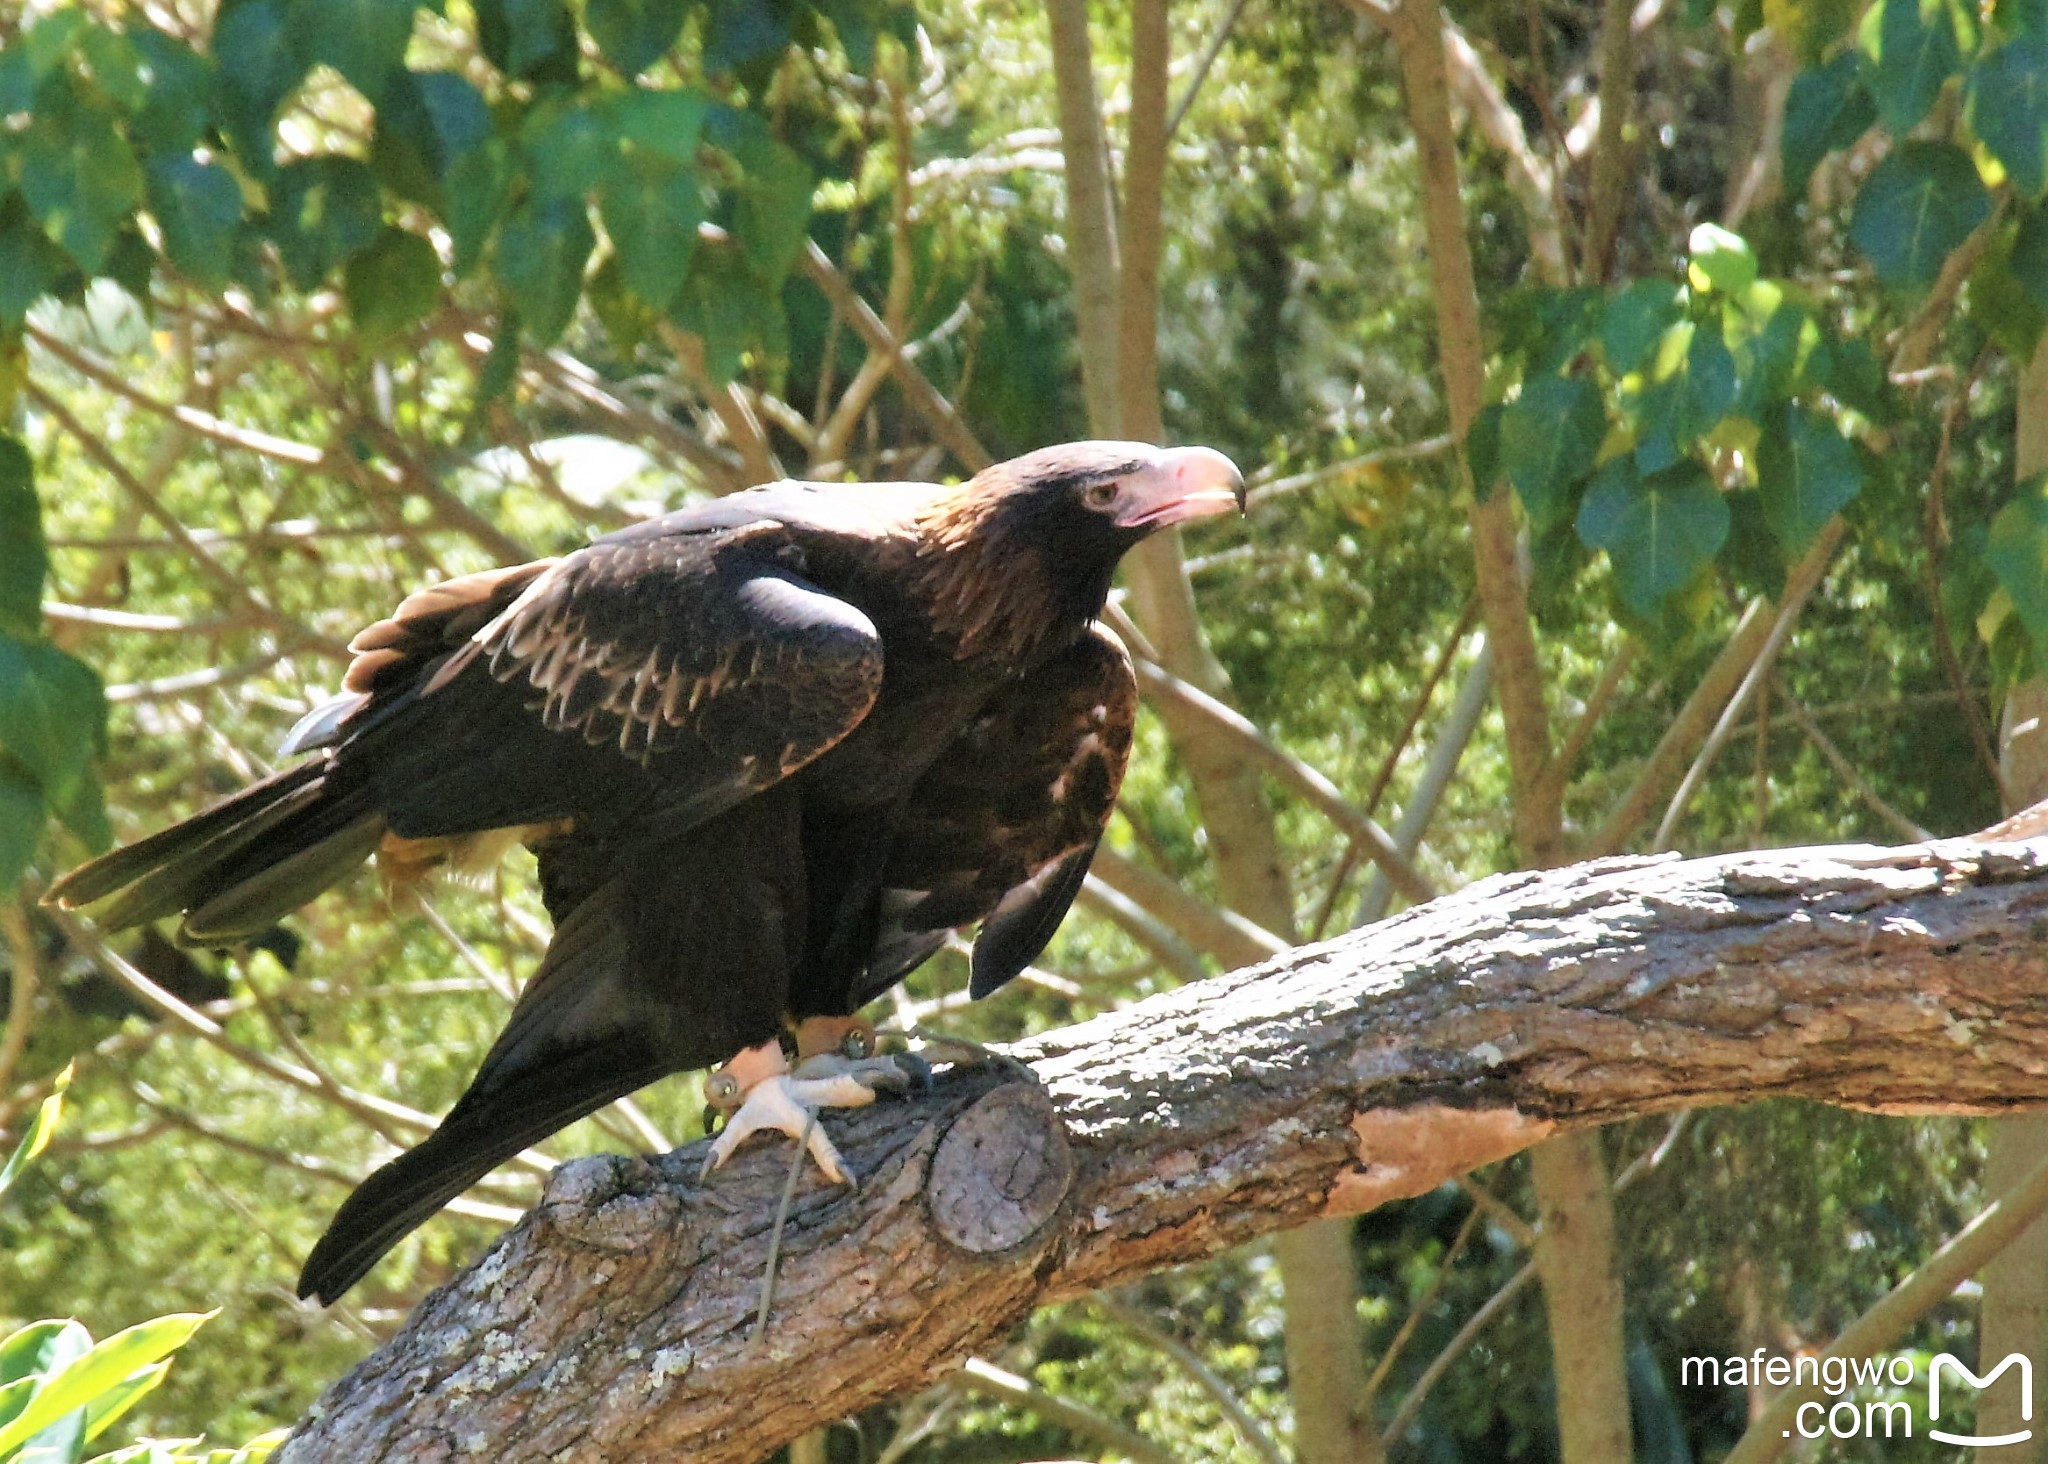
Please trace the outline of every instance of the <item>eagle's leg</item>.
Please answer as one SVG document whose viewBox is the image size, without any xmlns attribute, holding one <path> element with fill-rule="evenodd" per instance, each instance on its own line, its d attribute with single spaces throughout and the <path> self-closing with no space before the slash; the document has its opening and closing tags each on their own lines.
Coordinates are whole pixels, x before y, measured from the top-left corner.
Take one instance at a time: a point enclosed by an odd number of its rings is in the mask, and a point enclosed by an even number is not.
<svg viewBox="0 0 2048 1464">
<path fill-rule="evenodd" d="M 800 1040 L 798 1066 L 792 1072 L 777 1041 L 743 1051 L 706 1080 L 706 1101 L 729 1115 L 700 1172 L 700 1178 L 720 1167 L 746 1138 L 763 1129 L 775 1129 L 804 1144 L 826 1177 L 837 1184 L 850 1182 L 835 1146 L 814 1118 L 825 1107 L 858 1107 L 872 1103 L 879 1087 L 900 1091 L 910 1086 L 911 1075 L 892 1058 L 852 1057 L 831 1049 L 806 1058 Z"/>
</svg>

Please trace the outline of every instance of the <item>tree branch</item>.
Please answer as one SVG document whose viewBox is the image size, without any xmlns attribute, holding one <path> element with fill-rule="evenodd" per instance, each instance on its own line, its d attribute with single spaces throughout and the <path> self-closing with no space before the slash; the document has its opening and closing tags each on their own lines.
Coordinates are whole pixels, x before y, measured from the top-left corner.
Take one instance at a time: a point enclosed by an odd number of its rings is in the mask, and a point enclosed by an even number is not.
<svg viewBox="0 0 2048 1464">
<path fill-rule="evenodd" d="M 440 1458 L 476 1450 L 507 1464 L 569 1456 L 605 1464 L 688 1455 L 700 1464 L 746 1464 L 817 1425 L 946 1375 L 1034 1308 L 1208 1256 L 1269 1232 L 1411 1196 L 1553 1134 L 1642 1114 L 1789 1094 L 1882 1113 L 1998 1113 L 2048 1101 L 2048 954 L 2032 933 L 2048 909 L 2048 843 L 1997 846 L 1957 841 L 1898 849 L 1850 846 L 1697 859 L 1629 859 L 1495 878 L 1333 942 L 1162 995 L 1018 1047 L 1042 1088 L 981 1072 L 942 1077 L 932 1096 L 827 1118 L 861 1187 L 851 1193 L 806 1176 L 788 1223 L 775 1324 L 764 1346 L 747 1343 L 787 1148 L 752 1145 L 711 1185 L 695 1183 L 698 1145 L 655 1159 L 595 1157 L 558 1168 L 541 1205 L 462 1277 L 426 1301 L 390 1345 L 329 1391 L 281 1453 L 279 1463 Z"/>
</svg>

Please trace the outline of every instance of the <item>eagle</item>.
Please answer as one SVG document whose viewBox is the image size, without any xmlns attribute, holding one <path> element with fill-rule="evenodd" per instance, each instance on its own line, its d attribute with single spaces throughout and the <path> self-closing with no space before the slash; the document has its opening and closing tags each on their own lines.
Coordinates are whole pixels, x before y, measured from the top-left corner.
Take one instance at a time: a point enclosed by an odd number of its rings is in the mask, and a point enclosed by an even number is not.
<svg viewBox="0 0 2048 1464">
<path fill-rule="evenodd" d="M 969 964 L 972 997 L 995 992 L 1041 953 L 1079 891 L 1125 773 L 1138 697 L 1127 651 L 1098 621 L 1121 556 L 1160 528 L 1245 507 L 1241 472 L 1216 450 L 1097 440 L 1045 448 L 985 469 L 961 484 L 774 482 L 609 533 L 572 553 L 432 584 L 356 636 L 340 693 L 301 720 L 281 750 L 300 759 L 177 825 L 79 867 L 47 896 L 114 929 L 178 916 L 177 940 L 201 948 L 243 944 L 374 856 L 387 885 L 404 889 L 438 871 L 486 869 L 517 843 L 532 849 L 554 935 L 469 1088 L 431 1136 L 371 1174 L 343 1205 L 304 1266 L 298 1293 L 332 1303 L 408 1233 L 505 1159 L 601 1106 L 667 1075 L 717 1065 L 705 1092 L 730 1114 L 709 1165 L 764 1127 L 797 1137 L 834 1181 L 845 1172 L 814 1114 L 874 1097 L 873 1029 L 855 1015 L 965 928 L 979 924 Z"/>
</svg>

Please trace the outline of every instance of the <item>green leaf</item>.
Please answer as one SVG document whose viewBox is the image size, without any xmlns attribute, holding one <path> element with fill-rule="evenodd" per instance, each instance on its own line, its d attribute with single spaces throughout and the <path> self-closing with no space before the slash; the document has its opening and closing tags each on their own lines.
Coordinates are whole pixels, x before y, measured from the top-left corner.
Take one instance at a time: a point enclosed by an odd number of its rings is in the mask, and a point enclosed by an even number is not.
<svg viewBox="0 0 2048 1464">
<path fill-rule="evenodd" d="M 103 790 L 99 778 L 89 771 L 62 802 L 53 800 L 53 810 L 61 822 L 94 854 L 103 852 L 112 844 L 112 828 L 106 813 Z"/>
<path fill-rule="evenodd" d="M 280 108 L 305 75 L 310 62 L 284 0 L 225 0 L 215 22 L 211 51 L 217 70 L 223 124 L 243 165 L 260 178 L 268 179 L 273 171 L 274 125 Z"/>
<path fill-rule="evenodd" d="M 807 236 L 815 178 L 808 166 L 787 145 L 767 139 L 749 139 L 735 150 L 748 174 L 740 192 L 736 230 L 747 258 L 757 275 L 770 286 L 779 286 L 795 262 Z"/>
<path fill-rule="evenodd" d="M 93 1340 L 85 1327 L 73 1320 L 39 1322 L 10 1338 L 0 1351 L 8 1354 L 0 1362 L 0 1371 L 10 1374 L 7 1382 L 30 1381 L 30 1385 L 20 1397 L 21 1412 L 30 1406 L 50 1378 L 90 1352 Z M 88 1420 L 84 1409 L 75 1409 L 50 1422 L 8 1459 L 10 1464 L 72 1464 L 82 1455 Z"/>
<path fill-rule="evenodd" d="M 1858 194 L 1849 230 L 1851 240 L 1868 257 L 1885 283 L 1922 289 L 1936 278 L 1949 253 L 1966 239 L 1991 212 L 1991 199 L 1967 153 L 1949 143 L 1909 142 L 1899 144 L 1871 174 Z"/>
<path fill-rule="evenodd" d="M 1696 325 L 1687 346 L 1681 383 L 1681 412 L 1678 430 L 1679 441 L 1704 436 L 1713 431 L 1737 400 L 1738 383 L 1734 356 L 1726 342 L 1718 311 Z"/>
<path fill-rule="evenodd" d="M 1803 349 L 1809 339 L 1817 341 L 1817 333 L 1809 335 L 1813 320 L 1803 306 L 1782 297 L 1745 343 L 1738 369 L 1740 388 L 1736 408 L 1740 414 L 1756 421 L 1768 407 L 1794 394 Z"/>
<path fill-rule="evenodd" d="M 454 271 L 466 276 L 478 263 L 509 198 L 513 171 L 509 148 L 502 138 L 493 137 L 455 159 L 447 170 L 444 192 L 445 202 L 443 217 L 450 231 Z"/>
<path fill-rule="evenodd" d="M 475 0 L 480 42 L 486 57 L 506 75 L 519 79 L 574 84 L 578 74 L 577 36 L 574 21 L 562 0 Z"/>
<path fill-rule="evenodd" d="M 1496 402 L 1485 406 L 1476 415 L 1468 431 L 1463 445 L 1467 464 L 1477 497 L 1483 501 L 1488 498 L 1500 475 L 1500 424 L 1504 409 L 1503 404 Z"/>
<path fill-rule="evenodd" d="M 477 397 L 479 406 L 487 404 L 504 395 L 510 388 L 515 377 L 519 354 L 518 344 L 522 329 L 520 317 L 516 308 L 508 308 L 503 312 L 490 348 L 478 372 Z"/>
<path fill-rule="evenodd" d="M 1759 446 L 1756 475 L 1766 524 L 1791 554 L 1801 553 L 1830 518 L 1858 496 L 1863 484 L 1862 468 L 1855 449 L 1826 418 L 1793 404 L 1765 431 Z"/>
<path fill-rule="evenodd" d="M 1677 287 L 1668 280 L 1640 280 L 1622 289 L 1606 303 L 1600 326 L 1602 350 L 1609 370 L 1619 376 L 1636 370 L 1669 327 L 1679 319 L 1682 307 Z"/>
<path fill-rule="evenodd" d="M 215 88 L 213 63 L 172 36 L 148 26 L 136 26 L 130 33 L 135 49 L 151 77 L 147 99 L 133 122 L 132 136 L 153 154 L 166 155 L 189 152 L 200 142 L 211 118 Z"/>
<path fill-rule="evenodd" d="M 2037 664 L 2048 664 L 2048 478 L 2038 474 L 2021 485 L 2016 496 L 1992 519 L 1985 556 L 1998 582 L 2010 596 L 2014 608 L 2036 647 Z"/>
<path fill-rule="evenodd" d="M 2028 205 L 2022 213 L 2012 245 L 2008 265 L 2014 281 L 2040 311 L 2048 312 L 2048 208 Z"/>
<path fill-rule="evenodd" d="M 47 11 L 11 45 L 0 51 L 0 115 L 32 111 L 42 84 L 64 64 L 82 31 L 92 22 L 83 6 L 66 6 Z"/>
<path fill-rule="evenodd" d="M 1535 528 L 1540 532 L 1565 519 L 1570 509 L 1570 489 L 1593 468 L 1606 427 L 1599 390 L 1588 380 L 1553 376 L 1526 382 L 1520 396 L 1502 409 L 1499 439 L 1500 465 L 1521 498 Z"/>
<path fill-rule="evenodd" d="M 748 71 L 771 64 L 783 54 L 791 42 L 795 7 L 765 4 L 757 0 L 709 0 L 703 33 L 706 38 L 703 62 L 706 72 Z"/>
<path fill-rule="evenodd" d="M 1972 129 L 2005 168 L 2014 188 L 2026 198 L 2037 200 L 2048 186 L 2048 36 L 2022 34 L 1977 60 L 1969 75 L 1968 116 Z"/>
<path fill-rule="evenodd" d="M 69 274 L 75 283 L 81 279 L 67 255 L 42 231 L 17 194 L 0 197 L 0 334 L 17 332 L 31 307 Z"/>
<path fill-rule="evenodd" d="M 677 41 L 687 14 L 689 0 L 588 0 L 585 23 L 600 52 L 630 80 L 662 57 Z"/>
<path fill-rule="evenodd" d="M 722 386 L 737 376 L 746 348 L 758 338 L 757 315 L 767 304 L 761 284 L 749 275 L 736 250 L 710 249 L 699 252 L 697 264 L 671 308 L 671 318 L 703 340 L 706 376 L 712 386 Z"/>
<path fill-rule="evenodd" d="M 1716 290 L 1732 294 L 1744 290 L 1757 279 L 1758 267 L 1754 252 L 1743 237 L 1712 223 L 1701 223 L 1690 234 L 1688 278 L 1696 291 Z"/>
<path fill-rule="evenodd" d="M 0 433 L 0 631 L 34 639 L 41 631 L 41 596 L 48 565 L 32 462 L 24 446 L 13 437 Z"/>
<path fill-rule="evenodd" d="M 383 225 L 376 181 L 366 164 L 332 154 L 296 160 L 280 170 L 272 195 L 273 237 L 295 287 L 309 291 L 323 284 L 330 270 L 376 239 Z"/>
<path fill-rule="evenodd" d="M 40 1102 L 16 1148 L 0 1171 L 0 1195 L 4 1193 L 48 1144 L 61 1117 L 64 1094 L 73 1076 L 73 1067 L 68 1065 L 55 1077 L 50 1094 Z M 10 1384 L 43 1368 L 36 1360 L 46 1354 L 45 1337 L 67 1326 L 85 1330 L 76 1323 L 40 1322 L 13 1334 L 0 1345 L 0 1384 Z M 84 1340 L 90 1344 L 89 1333 Z"/>
<path fill-rule="evenodd" d="M 199 1314 L 173 1314 L 135 1325 L 102 1341 L 58 1371 L 47 1375 L 44 1383 L 21 1414 L 0 1429 L 0 1456 L 33 1436 L 55 1420 L 117 1388 L 131 1374 L 162 1359 L 181 1348 L 216 1311 Z"/>
<path fill-rule="evenodd" d="M 540 199 L 579 202 L 614 166 L 620 154 L 617 123 L 600 108 L 561 98 L 549 98 L 535 104 L 520 130 L 520 149 L 528 160 L 533 194 Z"/>
<path fill-rule="evenodd" d="M 313 61 L 329 64 L 375 105 L 381 102 L 389 85 L 401 69 L 413 27 L 418 0 L 298 0 L 293 12 Z"/>
<path fill-rule="evenodd" d="M 10 898 L 34 858 L 47 819 L 48 809 L 40 786 L 22 765 L 4 752 L 0 752 L 0 898 Z"/>
<path fill-rule="evenodd" d="M 1729 535 L 1729 508 L 1704 469 L 1689 460 L 1646 479 L 1638 479 L 1631 459 L 1625 455 L 1611 460 L 1589 487 L 1577 519 L 1578 534 L 1589 547 L 1607 551 L 1623 601 L 1638 614 L 1652 616 L 1667 597 L 1684 587 L 1711 561 Z"/>
<path fill-rule="evenodd" d="M 644 151 L 628 158 L 605 184 L 600 196 L 600 215 L 615 250 L 623 283 L 641 300 L 659 312 L 669 307 L 689 272 L 698 241 L 698 228 L 705 216 L 702 192 L 693 168 Z"/>
<path fill-rule="evenodd" d="M 396 227 L 386 227 L 371 246 L 351 258 L 344 272 L 344 290 L 351 314 L 366 343 L 373 348 L 385 344 L 431 312 L 441 297 L 441 265 L 430 242 Z"/>
<path fill-rule="evenodd" d="M 162 1383 L 170 1368 L 170 1360 L 165 1360 L 137 1370 L 112 1388 L 98 1396 L 86 1409 L 85 1440 L 89 1442 L 102 1434 Z"/>
<path fill-rule="evenodd" d="M 133 117 L 146 105 L 153 80 L 128 33 L 95 23 L 85 27 L 78 36 L 77 49 L 99 90 L 123 112 Z"/>
<path fill-rule="evenodd" d="M 47 91 L 16 147 L 19 192 L 49 237 L 65 249 L 88 275 L 100 272 L 113 246 L 118 228 L 131 216 L 142 197 L 142 177 L 133 152 L 108 113 L 79 99 L 64 87 Z"/>
<path fill-rule="evenodd" d="M 694 166 L 704 123 L 712 108 L 711 98 L 700 92 L 689 90 L 658 90 L 639 88 L 613 95 L 604 105 L 629 153 L 638 149 L 679 163 Z"/>
<path fill-rule="evenodd" d="M 2028 360 L 2048 324 L 2048 316 L 2029 289 L 2016 278 L 2012 265 L 2020 225 L 2010 222 L 2001 224 L 1969 276 L 1969 296 L 1972 319 L 1978 320 L 2005 351 L 2015 360 Z"/>
<path fill-rule="evenodd" d="M 1949 76 L 1959 69 L 1961 54 L 1946 0 L 1883 0 L 1876 30 L 1875 72 L 1871 87 L 1880 117 L 1894 137 L 1902 139 L 1925 117 Z M 1869 51 L 1870 29 L 1866 23 L 1865 49 Z"/>
<path fill-rule="evenodd" d="M 161 157 L 151 163 L 147 177 L 148 203 L 160 226 L 165 254 L 178 269 L 207 289 L 218 290 L 231 278 L 235 236 L 242 223 L 244 199 L 239 185 L 227 168 L 186 155 Z"/>
<path fill-rule="evenodd" d="M 106 705 L 100 679 L 89 667 L 48 642 L 0 634 L 0 747 L 13 755 L 39 783 L 48 802 L 63 803 L 75 789 L 104 740 Z"/>
<path fill-rule="evenodd" d="M 60 1370 L 90 1351 L 94 1341 L 85 1326 L 72 1319 L 51 1319 L 29 1324 L 0 1342 L 0 1385 Z M 11 1172 L 31 1141 L 40 1141 L 37 1148 L 47 1144 L 61 1110 L 63 1090 L 68 1086 L 72 1071 L 68 1066 L 59 1076 L 55 1091 L 41 1104 L 30 1134 L 9 1165 Z"/>
<path fill-rule="evenodd" d="M 1829 152 L 1852 145 L 1876 120 L 1877 108 L 1862 80 L 1860 60 L 1854 52 L 1844 52 L 1826 65 L 1804 71 L 1794 80 L 1787 99 L 1781 153 L 1786 191 L 1796 199 L 1804 194 L 1814 168 Z"/>
<path fill-rule="evenodd" d="M 370 160 L 379 177 L 398 195 L 427 204 L 438 212 L 447 207 L 442 185 L 453 162 L 492 137 L 493 124 L 489 108 L 480 93 L 465 78 L 450 71 L 398 72 L 391 80 L 377 113 Z"/>
<path fill-rule="evenodd" d="M 569 324 L 582 290 L 583 271 L 596 241 L 581 199 L 530 199 L 512 212 L 499 233 L 494 255 L 494 273 L 509 300 L 517 302 L 531 339 L 542 345 L 551 344 Z"/>
</svg>

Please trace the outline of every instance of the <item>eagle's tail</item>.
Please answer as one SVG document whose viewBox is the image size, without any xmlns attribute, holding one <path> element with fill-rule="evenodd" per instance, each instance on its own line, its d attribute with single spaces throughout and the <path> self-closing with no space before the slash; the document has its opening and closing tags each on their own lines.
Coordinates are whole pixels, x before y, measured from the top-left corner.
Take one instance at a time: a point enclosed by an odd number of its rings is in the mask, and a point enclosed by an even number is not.
<svg viewBox="0 0 2048 1464">
<path fill-rule="evenodd" d="M 58 881 L 44 898 L 67 908 L 88 908 L 100 923 L 112 930 L 182 913 L 178 941 L 197 946 L 231 945 L 265 930 L 281 917 L 345 877 L 377 847 L 385 821 L 361 796 L 335 797 L 326 785 L 327 757 L 323 755 L 271 775 L 179 824 L 85 864 Z"/>
</svg>

